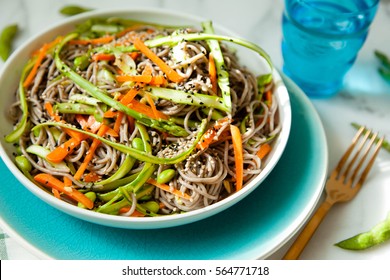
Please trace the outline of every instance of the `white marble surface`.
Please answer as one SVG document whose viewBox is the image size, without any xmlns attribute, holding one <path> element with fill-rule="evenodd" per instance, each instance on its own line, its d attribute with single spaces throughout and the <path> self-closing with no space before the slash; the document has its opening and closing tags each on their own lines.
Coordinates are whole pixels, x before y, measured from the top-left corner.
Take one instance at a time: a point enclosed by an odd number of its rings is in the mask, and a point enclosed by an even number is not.
<svg viewBox="0 0 390 280">
<path fill-rule="evenodd" d="M 0 0 L 0 30 L 6 25 L 16 22 L 20 25 L 21 31 L 15 42 L 16 46 L 55 23 L 66 19 L 57 12 L 64 5 L 76 3 L 97 9 L 107 9 L 139 7 L 157 7 L 177 10 L 207 18 L 232 30 L 240 35 L 261 45 L 270 54 L 276 66 L 281 67 L 282 59 L 280 50 L 281 30 L 280 22 L 283 5 L 282 0 L 174 0 L 144 0 L 140 1 L 118 0 L 53 1 L 47 0 Z M 390 24 L 390 1 L 382 0 L 368 38 L 353 68 L 347 76 L 345 90 L 332 99 L 313 99 L 312 101 L 320 116 L 324 126 L 329 147 L 329 169 L 333 168 L 341 155 L 349 144 L 354 132 L 350 125 L 352 121 L 364 124 L 380 132 L 390 138 L 390 84 L 382 80 L 376 71 L 378 65 L 372 51 L 378 49 L 390 54 L 390 38 L 388 31 Z M 390 241 L 380 246 L 361 252 L 351 252 L 338 249 L 332 244 L 345 238 L 366 230 L 385 218 L 390 209 L 390 154 L 382 150 L 363 189 L 353 201 L 335 206 L 324 220 L 301 256 L 301 259 L 326 259 L 330 260 L 347 259 L 351 260 L 390 259 Z M 11 237 L 6 239 L 9 259 L 38 259 L 32 253 L 20 245 L 18 241 Z M 280 259 L 291 241 L 269 257 L 271 259 Z M 0 61 L 0 69 L 4 64 Z"/>
</svg>

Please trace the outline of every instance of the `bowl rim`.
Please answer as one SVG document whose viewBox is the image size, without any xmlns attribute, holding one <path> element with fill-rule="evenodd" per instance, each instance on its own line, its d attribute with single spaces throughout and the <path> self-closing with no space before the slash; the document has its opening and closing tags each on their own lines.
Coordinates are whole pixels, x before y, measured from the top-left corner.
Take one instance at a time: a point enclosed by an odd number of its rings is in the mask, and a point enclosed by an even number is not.
<svg viewBox="0 0 390 280">
<path fill-rule="evenodd" d="M 3 137 L 0 142 L 0 155 L 6 165 L 21 184 L 38 197 L 55 208 L 80 219 L 102 225 L 121 228 L 138 229 L 147 229 L 173 227 L 190 223 L 203 219 L 216 214 L 232 206 L 243 199 L 259 186 L 269 174 L 278 162 L 286 147 L 290 132 L 291 126 L 291 107 L 289 95 L 280 75 L 275 68 L 272 72 L 275 82 L 275 89 L 279 92 L 278 97 L 279 107 L 279 114 L 284 114 L 283 119 L 283 126 L 275 141 L 274 145 L 278 144 L 278 148 L 273 151 L 271 162 L 268 162 L 259 175 L 261 180 L 253 179 L 246 187 L 224 199 L 206 207 L 196 210 L 178 215 L 171 215 L 155 217 L 126 217 L 104 214 L 76 207 L 58 199 L 39 188 L 22 173 L 11 159 L 3 146 Z M 108 17 L 113 16 L 124 17 L 127 13 L 129 18 L 136 13 L 139 14 L 156 14 L 159 16 L 172 17 L 174 22 L 182 19 L 196 23 L 199 23 L 207 19 L 201 17 L 192 15 L 177 11 L 159 8 L 137 8 L 105 10 L 99 10 L 91 11 L 68 18 L 54 24 L 42 31 L 34 35 L 16 49 L 6 62 L 0 74 L 0 83 L 6 70 L 11 67 L 12 62 L 30 46 L 42 41 L 42 37 L 48 36 L 48 34 L 62 28 L 74 28 L 74 25 L 90 18 L 95 17 Z M 212 22 L 218 33 L 223 33 L 237 37 L 241 37 L 218 23 Z"/>
</svg>

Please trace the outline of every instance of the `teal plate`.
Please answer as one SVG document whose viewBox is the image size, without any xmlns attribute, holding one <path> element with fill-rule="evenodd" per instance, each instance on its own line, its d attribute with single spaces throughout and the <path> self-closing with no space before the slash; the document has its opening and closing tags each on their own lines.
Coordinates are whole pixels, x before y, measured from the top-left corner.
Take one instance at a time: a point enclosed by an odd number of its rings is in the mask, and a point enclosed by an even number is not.
<svg viewBox="0 0 390 280">
<path fill-rule="evenodd" d="M 36 197 L 24 187 L 19 182 L 0 160 L 0 171 L 2 182 L 0 188 L 0 225 L 10 234 L 40 257 L 58 259 L 94 260 L 103 259 L 183 259 L 250 259 L 265 258 L 282 246 L 296 233 L 312 212 L 320 197 L 326 177 L 328 155 L 325 134 L 320 120 L 313 106 L 303 92 L 289 80 L 284 78 L 290 95 L 292 108 L 292 127 L 287 146 L 279 162 L 264 182 L 246 198 L 232 207 L 207 219 L 190 224 L 171 228 L 147 230 L 134 230 L 106 227 L 80 220 L 53 208 Z"/>
</svg>

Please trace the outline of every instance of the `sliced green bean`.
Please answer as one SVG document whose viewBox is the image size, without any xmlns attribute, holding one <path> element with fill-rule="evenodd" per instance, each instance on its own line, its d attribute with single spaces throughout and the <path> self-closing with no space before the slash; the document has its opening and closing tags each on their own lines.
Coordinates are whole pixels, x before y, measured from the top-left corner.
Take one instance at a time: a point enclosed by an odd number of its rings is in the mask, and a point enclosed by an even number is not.
<svg viewBox="0 0 390 280">
<path fill-rule="evenodd" d="M 220 97 L 203 94 L 196 93 L 192 92 L 187 92 L 179 90 L 172 89 L 159 87 L 155 87 L 149 86 L 151 87 L 145 87 L 144 91 L 146 91 L 151 95 L 155 97 L 175 102 L 175 103 L 184 104 L 203 107 L 208 107 L 215 108 L 222 111 L 229 112 L 229 107 L 225 105 Z"/>
<path fill-rule="evenodd" d="M 96 107 L 94 106 L 84 104 L 76 103 L 57 103 L 53 106 L 53 110 L 60 113 L 67 114 L 79 114 L 94 115 L 96 112 Z"/>
<path fill-rule="evenodd" d="M 122 186 L 128 184 L 134 180 L 135 180 L 138 175 L 138 173 L 136 173 L 125 177 L 121 178 L 105 184 L 104 185 L 100 185 L 99 182 L 92 186 L 92 190 L 98 193 L 107 192 L 117 189 L 117 188 Z M 98 195 L 100 199 L 101 194 L 98 194 Z"/>
<path fill-rule="evenodd" d="M 205 40 L 210 48 L 210 52 L 214 58 L 217 75 L 217 82 L 220 89 L 222 93 L 223 102 L 228 112 L 231 112 L 232 104 L 230 90 L 229 74 L 226 67 L 224 60 L 223 54 L 218 40 L 212 39 Z M 211 21 L 202 22 L 202 26 L 205 32 L 211 34 L 215 34 L 213 26 Z"/>
<path fill-rule="evenodd" d="M 123 163 L 122 164 L 114 174 L 108 178 L 104 180 L 98 182 L 94 185 L 100 186 L 98 185 L 102 185 L 102 188 L 106 188 L 103 186 L 106 185 L 124 177 L 127 173 L 128 174 L 133 167 L 136 161 L 136 159 L 128 155 L 126 155 L 126 157 Z"/>
<path fill-rule="evenodd" d="M 5 27 L 2 31 L 0 35 L 0 56 L 4 62 L 5 61 L 6 61 L 12 51 L 12 45 L 14 38 L 16 35 L 19 29 L 17 24 L 13 24 Z"/>
<path fill-rule="evenodd" d="M 22 113 L 22 117 L 20 121 L 15 128 L 14 131 L 9 134 L 5 136 L 5 141 L 9 143 L 12 143 L 18 141 L 26 129 L 27 128 L 28 118 L 28 105 L 26 97 L 25 89 L 23 85 L 23 83 L 28 73 L 32 68 L 35 63 L 35 59 L 31 59 L 28 63 L 23 70 L 20 78 L 18 92 L 19 90 L 19 97 Z"/>
</svg>

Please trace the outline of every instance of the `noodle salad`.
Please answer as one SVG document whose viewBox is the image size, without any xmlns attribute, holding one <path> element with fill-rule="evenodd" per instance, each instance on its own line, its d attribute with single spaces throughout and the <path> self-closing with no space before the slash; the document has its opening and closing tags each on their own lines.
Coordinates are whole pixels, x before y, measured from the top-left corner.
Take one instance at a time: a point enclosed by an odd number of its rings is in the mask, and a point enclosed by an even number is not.
<svg viewBox="0 0 390 280">
<path fill-rule="evenodd" d="M 73 32 L 45 44 L 35 51 L 23 70 L 10 114 L 14 122 L 14 130 L 4 138 L 16 146 L 15 161 L 20 170 L 34 183 L 57 198 L 79 207 L 106 214 L 136 217 L 170 215 L 196 210 L 217 202 L 242 189 L 263 170 L 265 159 L 272 148 L 272 142 L 281 130 L 278 114 L 278 106 L 273 93 L 274 86 L 272 74 L 257 75 L 239 63 L 236 50 L 230 46 L 236 44 L 249 49 L 260 55 L 272 68 L 270 59 L 260 47 L 243 39 L 215 34 L 211 21 L 203 22 L 201 28 L 158 25 L 119 18 L 95 18 L 78 25 Z"/>
</svg>

